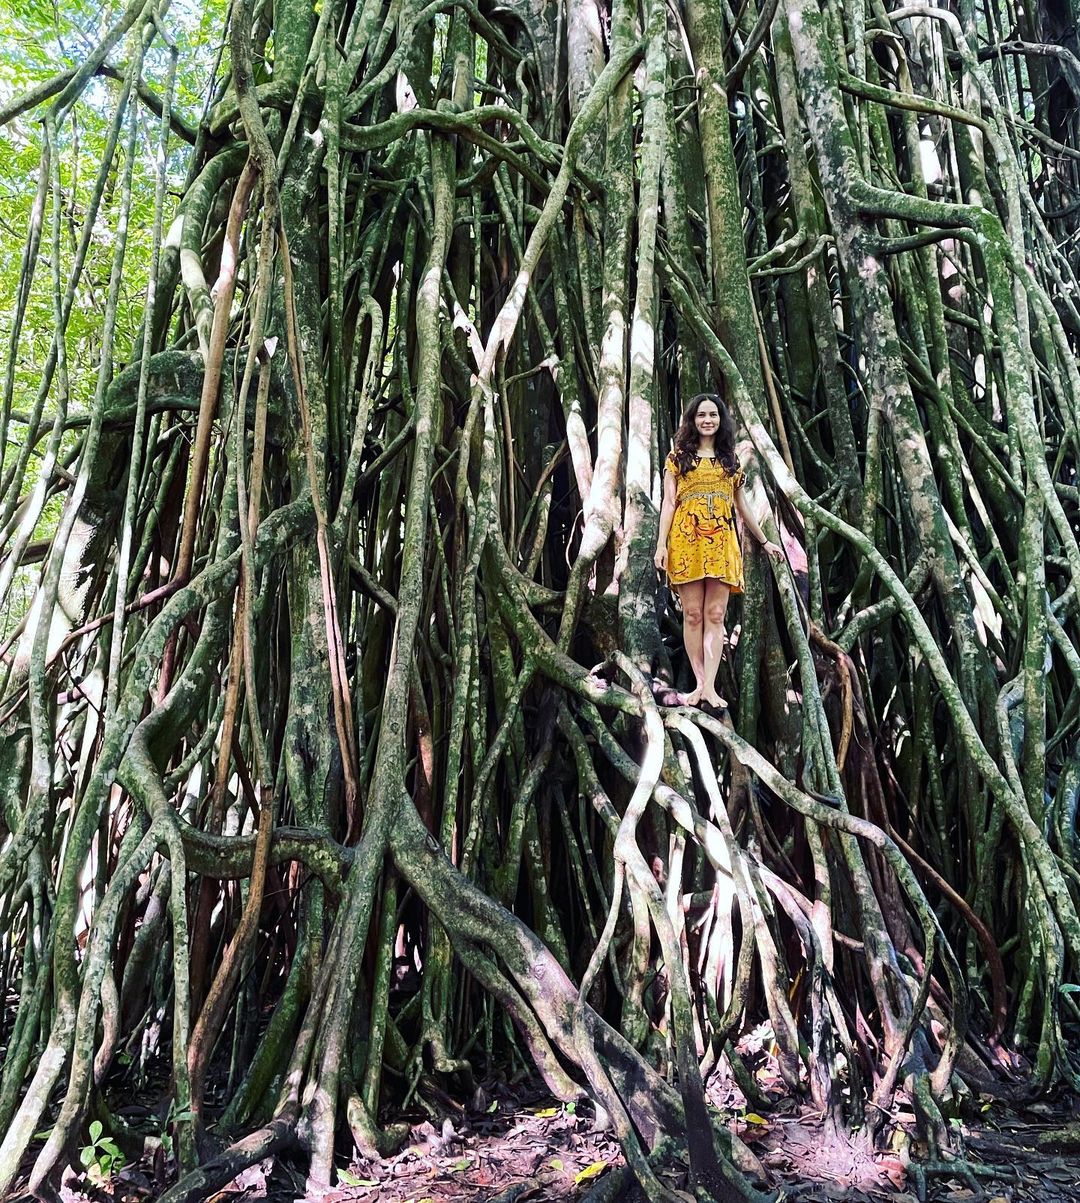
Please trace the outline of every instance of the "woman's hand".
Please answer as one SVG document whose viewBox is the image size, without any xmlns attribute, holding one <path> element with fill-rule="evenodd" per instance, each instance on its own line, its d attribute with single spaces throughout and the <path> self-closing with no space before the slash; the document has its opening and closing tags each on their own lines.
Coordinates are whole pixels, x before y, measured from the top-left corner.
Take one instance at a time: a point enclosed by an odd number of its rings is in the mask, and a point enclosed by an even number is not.
<svg viewBox="0 0 1080 1203">
<path fill-rule="evenodd" d="M 657 548 L 654 557 L 654 564 L 658 571 L 666 571 L 668 562 L 668 552 L 666 546 L 661 546 Z"/>
<path fill-rule="evenodd" d="M 783 551 L 782 547 L 773 541 L 767 540 L 761 546 L 765 553 L 775 560 L 780 560 L 783 555 Z"/>
</svg>

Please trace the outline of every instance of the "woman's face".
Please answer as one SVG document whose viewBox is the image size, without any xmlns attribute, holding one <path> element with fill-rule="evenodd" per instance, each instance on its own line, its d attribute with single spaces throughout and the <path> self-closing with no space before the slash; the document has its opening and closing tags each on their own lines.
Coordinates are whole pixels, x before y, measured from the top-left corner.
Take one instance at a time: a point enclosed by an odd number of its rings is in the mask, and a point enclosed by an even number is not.
<svg viewBox="0 0 1080 1203">
<path fill-rule="evenodd" d="M 695 416 L 695 426 L 699 436 L 714 436 L 718 433 L 720 422 L 720 415 L 716 403 L 710 400 L 703 400 L 698 407 Z"/>
</svg>

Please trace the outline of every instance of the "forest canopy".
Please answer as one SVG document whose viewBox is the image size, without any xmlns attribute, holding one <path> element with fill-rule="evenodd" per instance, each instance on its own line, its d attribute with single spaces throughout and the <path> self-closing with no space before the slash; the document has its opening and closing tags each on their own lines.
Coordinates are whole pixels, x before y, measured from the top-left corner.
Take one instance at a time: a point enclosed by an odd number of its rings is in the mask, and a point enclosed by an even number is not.
<svg viewBox="0 0 1080 1203">
<path fill-rule="evenodd" d="M 375 1162 L 403 1142 L 402 1108 L 472 1097 L 476 1081 L 527 1069 L 560 1101 L 596 1108 L 649 1201 L 678 1198 L 660 1169 L 680 1163 L 699 1199 L 765 1199 L 762 1165 L 706 1099 L 711 1080 L 728 1076 L 758 1113 L 776 1104 L 755 1075 L 766 1054 L 786 1095 L 811 1101 L 832 1138 L 872 1150 L 898 1138 L 897 1098 L 910 1102 L 918 1179 L 967 1167 L 952 1123 L 977 1090 L 1018 1095 L 1080 1085 L 1074 1037 L 1080 1023 L 1080 644 L 1080 372 L 1080 66 L 1075 3 L 1001 0 L 672 0 L 189 0 L 0 5 L 0 985 L 0 1188 L 56 1200 L 64 1171 L 106 1134 L 126 1158 L 158 1157 L 171 1202 L 204 1198 L 271 1153 L 298 1156 L 314 1192 L 355 1154 Z M 748 504 L 781 558 L 744 539 L 745 591 L 730 602 L 719 712 L 680 704 L 690 679 L 678 603 L 654 568 L 664 460 L 685 405 L 705 390 L 731 407 Z M 155 1099 L 145 1124 L 118 1114 L 135 1093 Z"/>
</svg>

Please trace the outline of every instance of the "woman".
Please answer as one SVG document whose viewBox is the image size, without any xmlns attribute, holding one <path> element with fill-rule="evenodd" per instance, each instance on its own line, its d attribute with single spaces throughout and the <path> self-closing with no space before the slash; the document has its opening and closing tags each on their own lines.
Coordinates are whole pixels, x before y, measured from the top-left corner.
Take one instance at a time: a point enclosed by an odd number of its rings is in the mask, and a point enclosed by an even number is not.
<svg viewBox="0 0 1080 1203">
<path fill-rule="evenodd" d="M 674 438 L 674 448 L 665 463 L 664 491 L 655 561 L 656 567 L 667 572 L 669 583 L 678 594 L 683 612 L 684 645 L 695 676 L 696 687 L 682 698 L 685 704 L 724 708 L 727 702 L 717 693 L 716 679 L 725 644 L 725 616 L 730 593 L 743 591 L 743 564 L 734 515 L 736 509 L 747 529 L 771 557 L 780 558 L 782 549 L 766 538 L 745 500 L 743 485 L 745 478 L 734 450 L 734 426 L 726 405 L 717 394 L 699 394 L 690 401 Z"/>
</svg>

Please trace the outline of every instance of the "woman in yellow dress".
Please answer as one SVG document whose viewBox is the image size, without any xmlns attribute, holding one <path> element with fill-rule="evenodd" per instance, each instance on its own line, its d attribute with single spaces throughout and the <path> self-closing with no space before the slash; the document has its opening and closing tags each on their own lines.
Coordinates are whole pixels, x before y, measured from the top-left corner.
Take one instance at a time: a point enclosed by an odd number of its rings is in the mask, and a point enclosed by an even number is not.
<svg viewBox="0 0 1080 1203">
<path fill-rule="evenodd" d="M 780 547 L 767 539 L 746 502 L 743 487 L 745 477 L 734 450 L 734 425 L 726 405 L 719 395 L 707 393 L 692 398 L 675 435 L 673 450 L 665 462 L 664 489 L 655 567 L 667 573 L 670 586 L 677 592 L 683 612 L 684 645 L 696 680 L 695 688 L 682 699 L 689 705 L 727 706 L 716 690 L 716 679 L 725 644 L 725 618 L 729 595 L 743 589 L 743 562 L 735 520 L 736 510 L 750 533 L 774 559 L 783 555 Z"/>
</svg>

